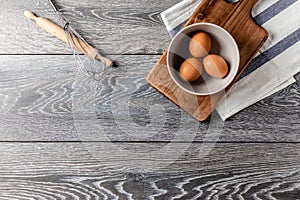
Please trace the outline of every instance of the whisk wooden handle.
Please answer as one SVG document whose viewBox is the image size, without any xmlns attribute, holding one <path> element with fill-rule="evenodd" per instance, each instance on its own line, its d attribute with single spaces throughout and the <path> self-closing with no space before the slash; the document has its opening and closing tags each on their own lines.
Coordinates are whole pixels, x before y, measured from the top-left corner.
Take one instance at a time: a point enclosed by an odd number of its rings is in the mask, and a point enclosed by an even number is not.
<svg viewBox="0 0 300 200">
<path fill-rule="evenodd" d="M 51 21 L 43 17 L 38 17 L 33 13 L 30 11 L 25 11 L 24 14 L 27 18 L 35 20 L 36 24 L 41 28 L 47 32 L 55 36 L 62 41 L 66 43 L 68 43 L 68 39 L 64 30 L 64 29 L 57 25 Z M 95 48 L 89 45 L 80 39 L 72 35 L 70 35 L 71 38 L 74 44 L 74 47 L 79 51 L 93 58 L 98 59 L 102 61 L 108 66 L 112 66 L 113 62 L 109 59 L 100 55 L 98 50 Z"/>
</svg>

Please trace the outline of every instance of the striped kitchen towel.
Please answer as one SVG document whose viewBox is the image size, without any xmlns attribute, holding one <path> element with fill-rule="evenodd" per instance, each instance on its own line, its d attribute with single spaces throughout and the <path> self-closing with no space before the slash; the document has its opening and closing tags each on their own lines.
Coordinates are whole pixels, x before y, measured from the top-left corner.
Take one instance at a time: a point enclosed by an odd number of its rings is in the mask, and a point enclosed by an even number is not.
<svg viewBox="0 0 300 200">
<path fill-rule="evenodd" d="M 300 0 L 260 0 L 254 7 L 252 11 L 252 15 L 256 22 L 266 29 L 269 33 L 269 37 L 259 52 L 238 81 L 227 94 L 225 99 L 218 105 L 217 110 L 223 120 L 225 120 L 241 110 L 286 87 L 295 82 L 293 76 L 300 72 Z M 172 38 L 183 26 L 202 0 L 184 0 L 162 13 L 161 16 L 166 27 Z"/>
</svg>

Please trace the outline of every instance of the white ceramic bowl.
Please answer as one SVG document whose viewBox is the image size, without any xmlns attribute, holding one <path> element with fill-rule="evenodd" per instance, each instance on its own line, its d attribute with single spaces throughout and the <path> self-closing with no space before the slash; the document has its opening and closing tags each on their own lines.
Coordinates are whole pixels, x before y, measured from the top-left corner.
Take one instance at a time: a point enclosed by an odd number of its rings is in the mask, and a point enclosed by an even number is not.
<svg viewBox="0 0 300 200">
<path fill-rule="evenodd" d="M 199 95 L 209 95 L 220 92 L 226 88 L 233 80 L 237 74 L 239 66 L 240 60 L 240 56 L 238 47 L 234 39 L 226 30 L 221 27 L 211 23 L 198 23 L 189 26 L 181 30 L 173 39 L 168 49 L 167 56 L 167 64 L 170 75 L 174 82 L 181 88 L 187 92 L 192 94 Z M 210 52 L 222 56 L 226 60 L 229 67 L 229 73 L 225 78 L 221 79 L 214 78 L 210 76 L 206 73 L 204 69 L 199 79 L 191 83 L 184 81 L 180 76 L 178 71 L 180 66 L 183 61 L 187 59 L 192 57 L 189 51 L 189 43 L 192 36 L 197 33 L 202 31 L 207 33 L 210 35 L 212 42 L 212 48 Z"/>
</svg>

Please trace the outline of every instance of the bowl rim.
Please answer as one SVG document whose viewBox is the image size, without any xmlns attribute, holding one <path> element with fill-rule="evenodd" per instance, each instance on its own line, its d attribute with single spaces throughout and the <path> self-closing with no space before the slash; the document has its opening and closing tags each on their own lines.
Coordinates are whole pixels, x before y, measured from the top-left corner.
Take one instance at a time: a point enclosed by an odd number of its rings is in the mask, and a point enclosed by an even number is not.
<svg viewBox="0 0 300 200">
<path fill-rule="evenodd" d="M 215 94 L 225 89 L 226 89 L 227 86 L 231 84 L 234 79 L 235 79 L 238 72 L 239 67 L 240 63 L 240 52 L 237 44 L 235 40 L 231 34 L 225 29 L 222 27 L 212 23 L 206 22 L 200 22 L 198 23 L 192 24 L 184 28 L 177 33 L 173 38 L 167 50 L 167 56 L 166 58 L 167 62 L 167 66 L 169 74 L 171 77 L 171 78 L 176 84 L 178 86 L 185 91 L 191 94 L 201 96 L 210 95 Z M 233 73 L 234 73 L 233 77 L 225 84 L 219 89 L 214 91 L 204 92 L 201 93 L 189 90 L 181 86 L 173 76 L 171 72 L 169 60 L 170 54 L 170 49 L 172 46 L 174 42 L 179 35 L 186 30 L 191 28 L 195 26 L 199 26 L 200 25 L 205 25 L 212 26 L 215 28 L 219 29 L 227 35 L 230 39 L 233 45 L 238 56 L 237 58 L 237 62 L 238 66 L 236 68 Z"/>
</svg>

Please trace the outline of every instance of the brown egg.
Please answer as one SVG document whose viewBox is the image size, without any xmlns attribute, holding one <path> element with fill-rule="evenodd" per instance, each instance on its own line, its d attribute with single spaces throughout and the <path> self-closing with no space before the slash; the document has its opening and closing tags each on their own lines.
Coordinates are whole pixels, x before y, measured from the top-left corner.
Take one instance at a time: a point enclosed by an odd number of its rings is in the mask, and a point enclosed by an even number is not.
<svg viewBox="0 0 300 200">
<path fill-rule="evenodd" d="M 217 78 L 223 78 L 227 75 L 229 70 L 226 62 L 221 56 L 213 54 L 207 56 L 203 59 L 203 63 L 205 71 L 211 76 Z"/>
<path fill-rule="evenodd" d="M 209 35 L 207 33 L 203 32 L 198 32 L 200 33 L 195 34 L 192 38 L 189 44 L 189 50 L 192 56 L 198 58 L 203 57 L 207 55 L 211 49 L 211 39 Z"/>
<path fill-rule="evenodd" d="M 199 78 L 202 72 L 203 67 L 201 62 L 198 59 L 194 58 L 190 58 L 186 60 L 181 64 L 179 71 L 180 74 L 183 79 L 189 82 L 192 82 Z"/>
</svg>

